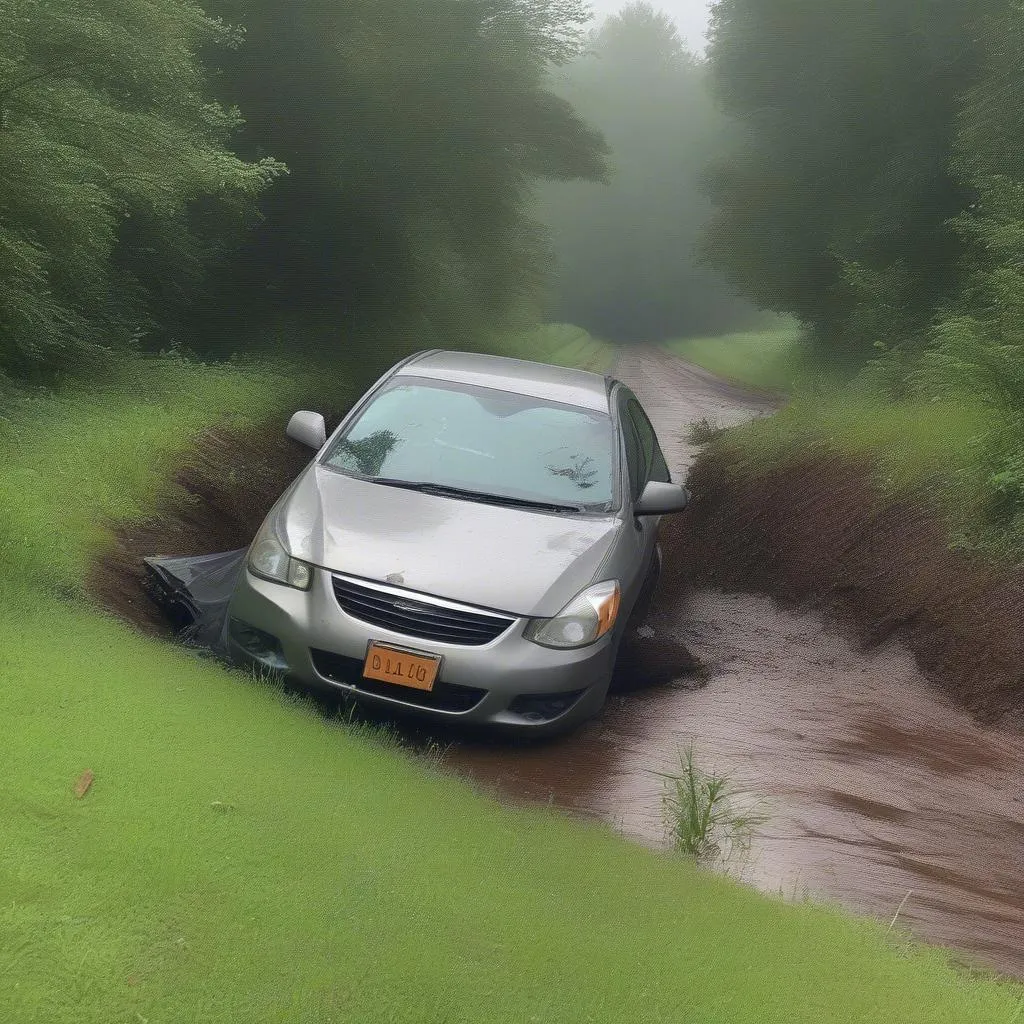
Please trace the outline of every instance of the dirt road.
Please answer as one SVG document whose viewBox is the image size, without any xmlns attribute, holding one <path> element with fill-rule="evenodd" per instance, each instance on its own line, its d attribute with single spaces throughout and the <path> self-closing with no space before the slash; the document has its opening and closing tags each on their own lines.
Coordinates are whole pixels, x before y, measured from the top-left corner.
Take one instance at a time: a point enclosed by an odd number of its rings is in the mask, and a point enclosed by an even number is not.
<svg viewBox="0 0 1024 1024">
<path fill-rule="evenodd" d="M 710 669 L 706 687 L 696 689 L 690 680 L 613 699 L 602 718 L 562 741 L 525 749 L 466 744 L 450 752 L 450 763 L 508 797 L 552 802 L 578 813 L 610 821 L 628 835 L 655 846 L 663 843 L 659 773 L 678 767 L 678 753 L 692 743 L 701 767 L 732 773 L 736 783 L 766 801 L 771 821 L 761 829 L 748 863 L 733 870 L 764 890 L 824 898 L 889 921 L 906 898 L 899 920 L 922 938 L 967 951 L 995 968 L 1024 977 L 1024 731 L 980 726 L 935 691 L 902 648 L 894 644 L 867 653 L 813 615 L 779 609 L 768 598 L 697 591 L 673 615 L 670 627 Z M 696 453 L 685 437 L 687 424 L 704 419 L 726 426 L 770 410 L 769 405 L 653 348 L 624 351 L 615 373 L 636 391 L 655 422 L 674 473 L 681 480 Z"/>
</svg>

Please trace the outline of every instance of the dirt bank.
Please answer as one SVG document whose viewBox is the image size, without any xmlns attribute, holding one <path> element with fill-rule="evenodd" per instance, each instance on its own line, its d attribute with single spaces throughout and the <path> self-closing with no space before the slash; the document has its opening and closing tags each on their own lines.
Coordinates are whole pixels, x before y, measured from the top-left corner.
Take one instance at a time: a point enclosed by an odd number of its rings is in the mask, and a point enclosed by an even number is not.
<svg viewBox="0 0 1024 1024">
<path fill-rule="evenodd" d="M 712 445 L 694 464 L 689 478 L 695 499 L 687 518 L 666 522 L 665 541 L 673 552 L 668 590 L 678 592 L 683 585 L 709 586 L 731 591 L 758 592 L 822 611 L 851 624 L 869 647 L 896 637 L 907 646 L 932 681 L 959 703 L 987 721 L 1024 707 L 1024 573 L 1002 570 L 951 550 L 941 521 L 920 502 L 885 497 L 872 483 L 871 467 L 835 457 L 817 457 L 766 472 L 749 470 L 725 445 Z"/>
<path fill-rule="evenodd" d="M 992 713 L 1011 706 L 1014 631 L 1019 628 L 1019 592 L 1001 594 L 1001 582 L 962 565 L 958 585 L 944 548 L 922 540 L 934 527 L 920 511 L 879 508 L 858 467 L 801 467 L 795 475 L 736 481 L 724 459 L 701 454 L 688 438 L 688 424 L 705 419 L 725 426 L 771 411 L 771 401 L 732 387 L 651 347 L 623 350 L 615 372 L 634 388 L 653 418 L 673 471 L 681 479 L 693 465 L 694 504 L 686 515 L 667 524 L 666 588 L 658 614 L 663 657 L 623 668 L 626 685 L 598 719 L 557 742 L 526 747 L 482 739 L 460 741 L 447 754 L 448 765 L 506 799 L 545 802 L 610 822 L 629 836 L 658 848 L 664 840 L 659 773 L 678 769 L 680 751 L 693 743 L 702 768 L 730 773 L 736 783 L 767 802 L 771 820 L 758 836 L 742 877 L 767 891 L 826 898 L 888 921 L 904 901 L 899 920 L 924 938 L 974 953 L 986 964 L 1024 977 L 1024 803 L 1021 798 L 1024 730 L 981 724 L 952 699 Z M 91 575 L 97 602 L 148 630 L 168 632 L 141 589 L 143 555 L 223 551 L 247 545 L 265 512 L 309 458 L 309 451 L 285 439 L 283 420 L 243 434 L 220 430 L 205 434 L 150 522 L 125 528 Z M 689 649 L 706 667 L 698 678 L 678 652 Z M 921 645 L 922 672 L 899 637 Z M 902 570 L 890 564 L 892 550 L 905 551 Z"/>
<path fill-rule="evenodd" d="M 96 559 L 86 585 L 91 596 L 101 606 L 150 633 L 169 635 L 170 627 L 143 590 L 143 558 L 150 555 L 198 555 L 247 547 L 271 506 L 311 458 L 310 450 L 285 436 L 286 418 L 279 418 L 248 430 L 210 429 L 199 436 L 149 519 L 116 528 L 113 545 Z M 339 414 L 327 416 L 329 428 L 341 421 Z"/>
</svg>

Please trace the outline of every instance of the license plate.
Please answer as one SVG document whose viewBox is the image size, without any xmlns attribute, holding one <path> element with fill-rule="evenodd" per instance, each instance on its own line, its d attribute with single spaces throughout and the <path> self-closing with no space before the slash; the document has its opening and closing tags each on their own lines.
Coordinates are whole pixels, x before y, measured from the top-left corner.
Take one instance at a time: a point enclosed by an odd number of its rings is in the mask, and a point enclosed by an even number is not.
<svg viewBox="0 0 1024 1024">
<path fill-rule="evenodd" d="M 431 656 L 414 654 L 375 643 L 370 643 L 365 661 L 363 674 L 365 678 L 429 692 L 433 689 L 439 670 L 440 658 Z"/>
</svg>

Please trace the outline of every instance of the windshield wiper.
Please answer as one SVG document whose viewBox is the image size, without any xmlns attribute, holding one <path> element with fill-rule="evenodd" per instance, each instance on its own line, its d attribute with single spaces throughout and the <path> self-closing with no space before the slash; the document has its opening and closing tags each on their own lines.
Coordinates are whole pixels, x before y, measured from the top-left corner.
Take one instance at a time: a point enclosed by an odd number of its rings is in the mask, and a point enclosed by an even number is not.
<svg viewBox="0 0 1024 1024">
<path fill-rule="evenodd" d="M 493 494 L 428 482 L 409 481 L 387 478 L 370 478 L 373 483 L 440 496 L 459 498 L 480 503 L 542 511 L 548 511 L 564 513 L 576 513 L 585 511 L 584 506 L 563 504 Z"/>
</svg>

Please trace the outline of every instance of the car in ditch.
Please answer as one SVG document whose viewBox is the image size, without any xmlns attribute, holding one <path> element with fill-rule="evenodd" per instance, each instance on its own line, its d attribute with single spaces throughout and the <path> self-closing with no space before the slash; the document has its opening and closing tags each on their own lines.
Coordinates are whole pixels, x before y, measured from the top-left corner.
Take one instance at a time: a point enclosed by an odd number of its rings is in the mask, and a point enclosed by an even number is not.
<svg viewBox="0 0 1024 1024">
<path fill-rule="evenodd" d="M 634 393 L 612 376 L 497 356 L 434 350 L 414 354 L 391 369 L 365 393 L 329 438 L 319 413 L 296 412 L 287 434 L 317 451 L 315 457 L 274 505 L 251 545 L 227 608 L 226 644 L 233 659 L 290 675 L 305 684 L 415 715 L 541 734 L 571 728 L 602 709 L 625 632 L 638 626 L 658 580 L 662 560 L 656 532 L 660 516 L 684 509 L 689 495 L 672 480 L 654 430 Z"/>
</svg>

